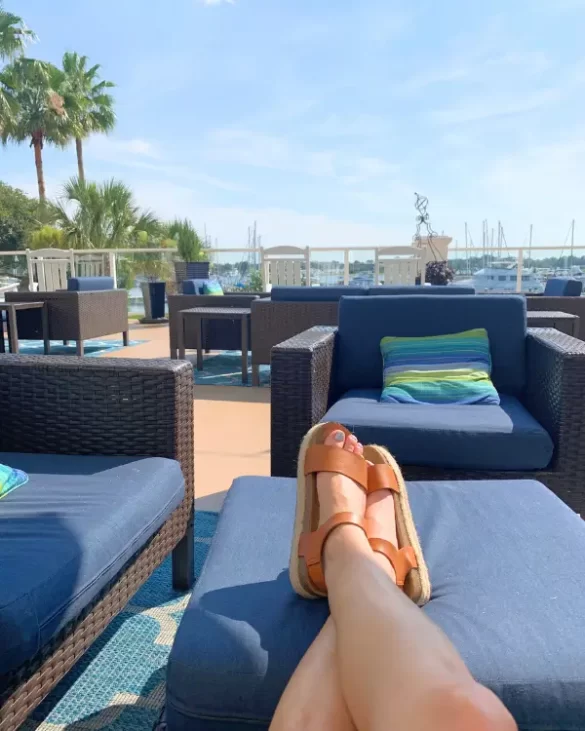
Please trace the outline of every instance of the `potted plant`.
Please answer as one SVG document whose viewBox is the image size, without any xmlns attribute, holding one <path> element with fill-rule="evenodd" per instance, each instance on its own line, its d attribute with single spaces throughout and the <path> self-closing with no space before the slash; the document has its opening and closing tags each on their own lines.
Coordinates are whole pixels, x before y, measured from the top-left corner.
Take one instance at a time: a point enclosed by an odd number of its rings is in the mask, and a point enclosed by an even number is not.
<svg viewBox="0 0 585 731">
<path fill-rule="evenodd" d="M 176 281 L 179 288 L 185 279 L 209 279 L 209 263 L 203 242 L 191 222 L 187 219 L 182 220 L 177 219 L 168 226 L 168 237 L 177 248 L 180 261 L 174 261 Z"/>
<path fill-rule="evenodd" d="M 426 283 L 433 285 L 447 285 L 454 279 L 454 273 L 446 261 L 431 261 L 426 264 L 425 279 Z"/>
</svg>

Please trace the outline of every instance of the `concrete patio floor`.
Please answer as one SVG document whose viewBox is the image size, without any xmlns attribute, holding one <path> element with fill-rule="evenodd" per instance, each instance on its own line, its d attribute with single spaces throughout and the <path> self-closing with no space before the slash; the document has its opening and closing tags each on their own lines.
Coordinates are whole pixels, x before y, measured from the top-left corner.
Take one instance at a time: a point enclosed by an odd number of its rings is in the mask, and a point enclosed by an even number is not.
<svg viewBox="0 0 585 731">
<path fill-rule="evenodd" d="M 268 388 L 251 388 L 232 386 L 194 386 L 195 451 L 195 487 L 196 509 L 218 511 L 233 480 L 237 477 L 245 475 L 270 475 L 270 392 Z M 130 338 L 147 342 L 106 354 L 101 357 L 124 358 L 169 358 L 169 341 L 168 326 L 135 324 L 131 327 Z M 112 335 L 109 339 L 120 339 L 121 335 Z"/>
</svg>

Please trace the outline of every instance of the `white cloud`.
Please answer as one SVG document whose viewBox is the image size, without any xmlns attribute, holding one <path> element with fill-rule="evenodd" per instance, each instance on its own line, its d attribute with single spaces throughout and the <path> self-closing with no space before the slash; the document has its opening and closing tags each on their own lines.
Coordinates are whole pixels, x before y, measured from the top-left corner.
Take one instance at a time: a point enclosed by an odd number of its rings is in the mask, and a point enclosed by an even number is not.
<svg viewBox="0 0 585 731">
<path fill-rule="evenodd" d="M 398 171 L 396 166 L 381 158 L 340 150 L 314 150 L 294 140 L 283 137 L 266 135 L 243 129 L 219 129 L 212 132 L 205 150 L 206 156 L 212 160 L 261 168 L 285 171 L 316 177 L 336 178 L 347 184 L 361 183 L 388 175 L 393 175 Z"/>
<path fill-rule="evenodd" d="M 205 6 L 215 6 L 223 4 L 228 4 L 232 5 L 235 4 L 235 0 L 201 0 Z"/>
</svg>

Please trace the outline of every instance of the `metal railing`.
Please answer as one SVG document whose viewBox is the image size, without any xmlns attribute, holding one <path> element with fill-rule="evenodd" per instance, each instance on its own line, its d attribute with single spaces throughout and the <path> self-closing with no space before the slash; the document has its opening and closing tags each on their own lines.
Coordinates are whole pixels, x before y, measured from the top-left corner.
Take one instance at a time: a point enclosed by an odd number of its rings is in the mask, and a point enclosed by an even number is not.
<svg viewBox="0 0 585 731">
<path fill-rule="evenodd" d="M 539 261 L 556 257 L 564 260 L 563 273 L 570 274 L 570 268 L 582 264 L 585 271 L 585 247 L 571 246 L 570 254 L 567 246 L 525 246 L 505 248 L 480 248 L 451 246 L 449 250 L 449 263 L 456 268 L 456 281 L 473 280 L 478 269 L 509 266 L 505 290 L 510 291 L 510 276 L 515 278 L 513 290 L 520 292 L 529 290 L 526 283 L 535 279 L 542 281 L 558 272 L 551 267 L 539 266 Z M 119 285 L 133 291 L 139 282 L 149 278 L 153 260 L 167 262 L 163 278 L 173 281 L 172 262 L 177 259 L 177 250 L 173 248 L 147 248 L 74 250 L 63 254 L 72 255 L 76 276 L 92 276 L 107 274 L 113 277 Z M 309 247 L 308 263 L 303 263 L 303 281 L 312 286 L 322 286 L 354 283 L 367 285 L 379 282 L 379 275 L 375 263 L 382 247 L 355 246 L 351 247 Z M 262 249 L 237 247 L 209 249 L 210 272 L 219 278 L 226 290 L 240 289 L 255 276 L 256 283 L 262 275 Z M 0 297 L 4 287 L 27 287 L 33 276 L 27 251 L 0 251 Z M 494 292 L 497 288 L 497 276 L 494 281 Z"/>
</svg>

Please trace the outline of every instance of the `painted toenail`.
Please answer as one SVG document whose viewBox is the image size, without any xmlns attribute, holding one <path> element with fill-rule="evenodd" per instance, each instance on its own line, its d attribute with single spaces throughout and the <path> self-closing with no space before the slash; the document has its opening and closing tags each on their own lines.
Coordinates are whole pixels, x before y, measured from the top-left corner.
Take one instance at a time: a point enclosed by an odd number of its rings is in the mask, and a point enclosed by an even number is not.
<svg viewBox="0 0 585 731">
<path fill-rule="evenodd" d="M 357 442 L 357 437 L 353 434 L 349 437 L 352 442 Z"/>
<path fill-rule="evenodd" d="M 334 435 L 334 437 L 335 441 L 340 442 L 342 442 L 343 441 L 345 437 L 344 433 L 340 431 L 336 431 Z"/>
</svg>

